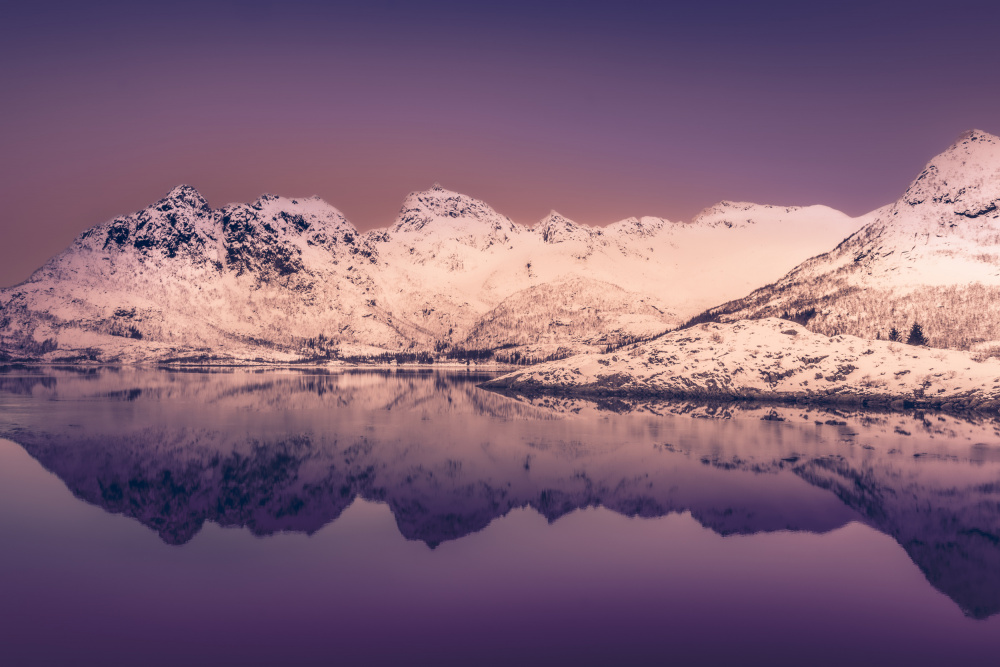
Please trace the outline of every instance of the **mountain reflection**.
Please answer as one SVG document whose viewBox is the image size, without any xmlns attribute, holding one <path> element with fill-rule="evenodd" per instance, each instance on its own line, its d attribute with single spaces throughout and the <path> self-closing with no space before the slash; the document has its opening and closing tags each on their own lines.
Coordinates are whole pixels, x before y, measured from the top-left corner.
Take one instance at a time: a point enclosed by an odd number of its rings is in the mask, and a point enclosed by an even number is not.
<svg viewBox="0 0 1000 667">
<path fill-rule="evenodd" d="M 0 378 L 0 434 L 18 443 L 81 499 L 144 523 L 169 544 L 186 544 L 207 521 L 267 535 L 283 531 L 312 533 L 334 520 L 358 497 L 387 503 L 403 536 L 433 546 L 474 533 L 515 508 L 531 507 L 551 521 L 580 508 L 600 506 L 628 516 L 653 517 L 684 511 L 722 536 L 787 530 L 825 532 L 858 520 L 897 540 L 933 585 L 954 600 L 968 615 L 983 619 L 1000 611 L 1000 427 L 996 421 L 922 413 L 880 414 L 809 409 L 623 401 L 601 403 L 545 397 L 528 400 L 485 392 L 475 386 L 485 377 L 474 373 L 238 371 L 203 373 L 125 369 L 7 370 Z"/>
</svg>

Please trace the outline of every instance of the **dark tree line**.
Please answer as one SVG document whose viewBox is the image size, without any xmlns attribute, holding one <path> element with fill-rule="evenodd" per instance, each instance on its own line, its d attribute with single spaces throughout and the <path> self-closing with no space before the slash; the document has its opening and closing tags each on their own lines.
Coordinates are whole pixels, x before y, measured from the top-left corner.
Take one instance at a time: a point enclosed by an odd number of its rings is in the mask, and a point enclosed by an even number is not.
<svg viewBox="0 0 1000 667">
<path fill-rule="evenodd" d="M 905 342 L 907 344 L 917 346 L 923 346 L 928 344 L 928 340 L 924 333 L 922 326 L 918 323 L 914 322 L 907 337 L 904 341 L 903 336 L 896 327 L 892 327 L 889 331 L 887 336 L 887 340 L 894 342 Z M 881 340 L 881 332 L 877 332 L 876 339 Z"/>
<path fill-rule="evenodd" d="M 659 338 L 672 331 L 669 329 L 662 332 L 648 335 L 632 335 L 630 334 L 622 335 L 615 341 L 607 343 L 604 349 L 604 353 L 608 353 L 616 351 L 624 347 L 638 343 L 647 342 Z"/>
<path fill-rule="evenodd" d="M 127 328 L 116 322 L 111 328 L 109 332 L 112 336 L 124 337 L 139 340 L 143 339 L 143 334 L 134 324 L 130 324 Z"/>
<path fill-rule="evenodd" d="M 400 364 L 410 363 L 425 364 L 433 364 L 435 360 L 434 356 L 427 352 L 398 352 L 394 353 L 387 352 L 374 355 L 361 355 L 341 356 L 335 357 L 341 360 L 350 363 L 360 363 L 387 364 L 393 362 Z"/>
</svg>

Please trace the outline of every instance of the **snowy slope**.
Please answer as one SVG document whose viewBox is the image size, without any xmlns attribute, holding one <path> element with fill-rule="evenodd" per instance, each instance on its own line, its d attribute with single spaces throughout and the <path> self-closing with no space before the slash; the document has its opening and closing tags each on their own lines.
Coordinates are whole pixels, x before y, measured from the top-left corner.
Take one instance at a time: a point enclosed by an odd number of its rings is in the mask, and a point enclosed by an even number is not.
<svg viewBox="0 0 1000 667">
<path fill-rule="evenodd" d="M 966 352 L 932 349 L 882 341 L 871 341 L 843 335 L 832 338 L 810 332 L 801 326 L 775 317 L 726 324 L 705 323 L 603 355 L 582 355 L 537 365 L 487 382 L 485 387 L 526 392 L 556 392 L 586 394 L 677 396 L 720 399 L 758 398 L 765 400 L 829 403 L 847 402 L 886 406 L 896 401 L 949 409 L 977 408 L 996 412 L 1000 407 L 1000 361 L 977 362 Z"/>
<path fill-rule="evenodd" d="M 1000 138 L 978 130 L 964 133 L 952 146 L 932 160 L 897 201 L 873 214 L 871 221 L 832 251 L 803 263 L 779 281 L 710 311 L 706 316 L 728 321 L 746 318 L 800 313 L 815 308 L 818 313 L 808 321 L 809 328 L 828 334 L 840 332 L 871 338 L 885 336 L 893 326 L 905 333 L 914 321 L 921 323 L 933 346 L 968 349 L 1000 340 L 1000 315 L 993 306 L 1000 296 Z"/>
<path fill-rule="evenodd" d="M 386 309 L 432 333 L 440 341 L 472 347 L 491 345 L 490 341 L 523 341 L 530 331 L 497 325 L 517 301 L 524 314 L 533 309 L 545 313 L 546 321 L 533 321 L 529 329 L 550 331 L 570 321 L 576 325 L 556 342 L 595 345 L 607 340 L 608 325 L 632 335 L 646 335 L 672 327 L 709 305 L 778 277 L 796 262 L 833 245 L 864 223 L 825 207 L 791 208 L 743 205 L 739 224 L 729 225 L 709 216 L 685 225 L 656 218 L 629 219 L 601 228 L 578 224 L 553 211 L 531 229 L 518 225 L 480 201 L 438 187 L 408 196 L 394 225 L 365 235 L 381 260 L 376 281 L 387 298 Z M 545 285 L 574 285 L 575 289 L 572 305 L 558 288 L 538 290 Z M 610 292 L 595 287 L 601 284 L 613 286 Z M 582 280 L 595 288 L 579 289 Z M 630 295 L 627 299 L 617 297 L 622 290 Z M 631 313 L 625 303 L 636 304 Z"/>
</svg>

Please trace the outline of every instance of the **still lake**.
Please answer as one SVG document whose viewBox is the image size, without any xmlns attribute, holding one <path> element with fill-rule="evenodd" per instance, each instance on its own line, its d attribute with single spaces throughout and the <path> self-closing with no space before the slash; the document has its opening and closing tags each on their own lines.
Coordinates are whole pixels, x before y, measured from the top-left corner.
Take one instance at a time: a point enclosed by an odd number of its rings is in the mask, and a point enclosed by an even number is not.
<svg viewBox="0 0 1000 667">
<path fill-rule="evenodd" d="M 883 414 L 810 409 L 507 397 L 477 388 L 485 375 L 465 372 L 171 371 L 99 368 L 7 369 L 0 373 L 0 665 L 294 665 L 361 664 L 996 665 L 1000 654 L 1000 422 L 930 413 Z"/>
</svg>

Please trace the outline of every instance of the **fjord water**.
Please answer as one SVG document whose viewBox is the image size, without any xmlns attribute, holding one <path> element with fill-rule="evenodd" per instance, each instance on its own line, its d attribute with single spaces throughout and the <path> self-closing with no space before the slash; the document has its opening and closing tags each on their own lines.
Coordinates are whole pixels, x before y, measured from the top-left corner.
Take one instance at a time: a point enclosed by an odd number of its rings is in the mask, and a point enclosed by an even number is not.
<svg viewBox="0 0 1000 667">
<path fill-rule="evenodd" d="M 686 404 L 506 397 L 477 388 L 479 373 L 234 371 L 206 373 L 125 369 L 13 369 L 0 374 L 0 662 L 7 664 L 719 664 L 995 664 L 1000 635 L 1000 425 L 990 419 L 918 413 L 889 414 Z"/>
</svg>

